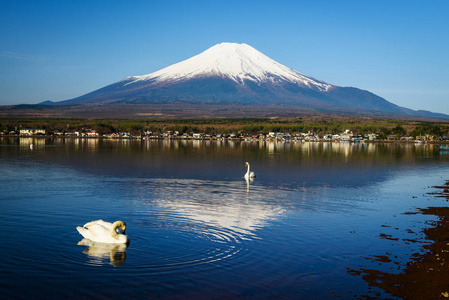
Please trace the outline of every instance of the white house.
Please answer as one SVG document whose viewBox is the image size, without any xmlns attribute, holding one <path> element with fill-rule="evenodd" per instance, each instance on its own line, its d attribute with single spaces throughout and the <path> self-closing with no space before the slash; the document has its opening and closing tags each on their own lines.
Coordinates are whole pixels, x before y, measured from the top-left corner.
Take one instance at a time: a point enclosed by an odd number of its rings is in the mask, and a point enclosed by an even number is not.
<svg viewBox="0 0 449 300">
<path fill-rule="evenodd" d="M 193 133 L 193 139 L 203 139 L 204 134 L 202 133 Z"/>
<path fill-rule="evenodd" d="M 350 141 L 353 135 L 353 132 L 347 129 L 347 130 L 344 131 L 340 136 L 341 140 L 346 141 Z"/>
<path fill-rule="evenodd" d="M 44 135 L 46 134 L 46 130 L 44 129 L 24 128 L 26 129 L 20 129 L 19 135 L 27 135 L 29 136 L 34 135 Z"/>
</svg>

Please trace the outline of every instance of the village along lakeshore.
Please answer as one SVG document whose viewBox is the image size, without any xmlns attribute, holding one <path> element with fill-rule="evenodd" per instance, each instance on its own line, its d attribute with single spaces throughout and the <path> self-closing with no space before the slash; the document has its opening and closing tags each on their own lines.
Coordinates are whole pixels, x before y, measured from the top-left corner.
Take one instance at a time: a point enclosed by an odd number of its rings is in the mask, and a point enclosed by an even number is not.
<svg viewBox="0 0 449 300">
<path fill-rule="evenodd" d="M 114 120 L 102 119 L 98 120 L 68 119 L 37 119 L 5 118 L 0 119 L 0 135 L 5 136 L 65 137 L 145 139 L 180 139 L 213 140 L 233 139 L 251 141 L 335 141 L 339 142 L 382 141 L 446 143 L 449 139 L 449 121 L 396 120 L 354 117 L 309 117 L 307 118 L 244 118 L 234 119 L 230 118 L 140 119 Z"/>
</svg>

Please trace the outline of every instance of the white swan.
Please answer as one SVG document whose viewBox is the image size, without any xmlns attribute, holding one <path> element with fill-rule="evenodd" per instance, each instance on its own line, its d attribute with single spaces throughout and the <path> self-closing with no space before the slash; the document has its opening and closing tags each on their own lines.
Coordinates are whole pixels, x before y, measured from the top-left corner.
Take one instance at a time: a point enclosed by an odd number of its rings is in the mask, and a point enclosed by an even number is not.
<svg viewBox="0 0 449 300">
<path fill-rule="evenodd" d="M 250 165 L 247 161 L 245 164 L 245 168 L 247 165 L 247 172 L 244 176 L 244 178 L 252 178 L 256 177 L 255 173 L 254 172 L 250 172 Z"/>
<path fill-rule="evenodd" d="M 90 222 L 86 223 L 83 227 L 78 226 L 77 229 L 80 234 L 85 238 L 95 242 L 104 243 L 120 243 L 129 244 L 129 238 L 125 235 L 126 225 L 123 221 L 117 221 L 113 223 L 106 222 L 102 220 L 97 220 Z"/>
</svg>

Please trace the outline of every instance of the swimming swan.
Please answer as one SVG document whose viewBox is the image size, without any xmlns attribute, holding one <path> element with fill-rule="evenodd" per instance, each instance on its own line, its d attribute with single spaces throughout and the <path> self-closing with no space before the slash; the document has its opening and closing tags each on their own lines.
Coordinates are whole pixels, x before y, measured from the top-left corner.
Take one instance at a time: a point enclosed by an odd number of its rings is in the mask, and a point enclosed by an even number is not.
<svg viewBox="0 0 449 300">
<path fill-rule="evenodd" d="M 245 164 L 245 168 L 247 165 L 247 172 L 244 176 L 244 178 L 252 178 L 256 177 L 255 173 L 254 172 L 250 172 L 250 165 L 247 161 Z"/>
<path fill-rule="evenodd" d="M 90 222 L 86 223 L 83 227 L 78 226 L 77 229 L 80 234 L 85 238 L 95 242 L 104 243 L 112 243 L 129 244 L 129 238 L 125 235 L 126 225 L 123 221 L 117 221 L 113 223 L 106 222 L 102 220 L 97 220 Z"/>
</svg>

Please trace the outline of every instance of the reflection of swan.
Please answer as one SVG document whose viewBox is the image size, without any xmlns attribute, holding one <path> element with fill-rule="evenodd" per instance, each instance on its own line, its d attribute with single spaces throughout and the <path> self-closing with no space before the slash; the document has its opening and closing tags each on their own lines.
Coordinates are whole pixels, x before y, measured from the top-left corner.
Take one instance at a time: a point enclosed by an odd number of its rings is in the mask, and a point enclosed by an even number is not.
<svg viewBox="0 0 449 300">
<path fill-rule="evenodd" d="M 246 185 L 246 192 L 248 193 L 250 189 L 250 184 L 254 182 L 254 178 L 245 177 Z"/>
<path fill-rule="evenodd" d="M 95 242 L 104 243 L 122 243 L 126 244 L 129 243 L 129 238 L 125 235 L 126 225 L 123 221 L 117 221 L 112 224 L 108 222 L 101 220 L 97 220 L 90 222 L 86 223 L 83 227 L 77 227 L 78 232 L 85 238 Z"/>
<path fill-rule="evenodd" d="M 245 179 L 247 186 L 247 190 L 249 190 L 250 184 L 251 183 L 255 182 L 254 181 L 254 178 L 245 177 Z"/>
<path fill-rule="evenodd" d="M 125 251 L 128 245 L 124 244 L 113 244 L 97 243 L 85 238 L 77 244 L 83 246 L 89 246 L 82 252 L 93 258 L 106 259 L 110 259 L 111 264 L 116 265 L 123 263 L 125 261 L 126 255 Z"/>
<path fill-rule="evenodd" d="M 245 164 L 245 168 L 247 165 L 247 173 L 243 176 L 246 178 L 252 178 L 256 177 L 255 173 L 254 172 L 250 172 L 250 165 L 247 161 Z"/>
</svg>

